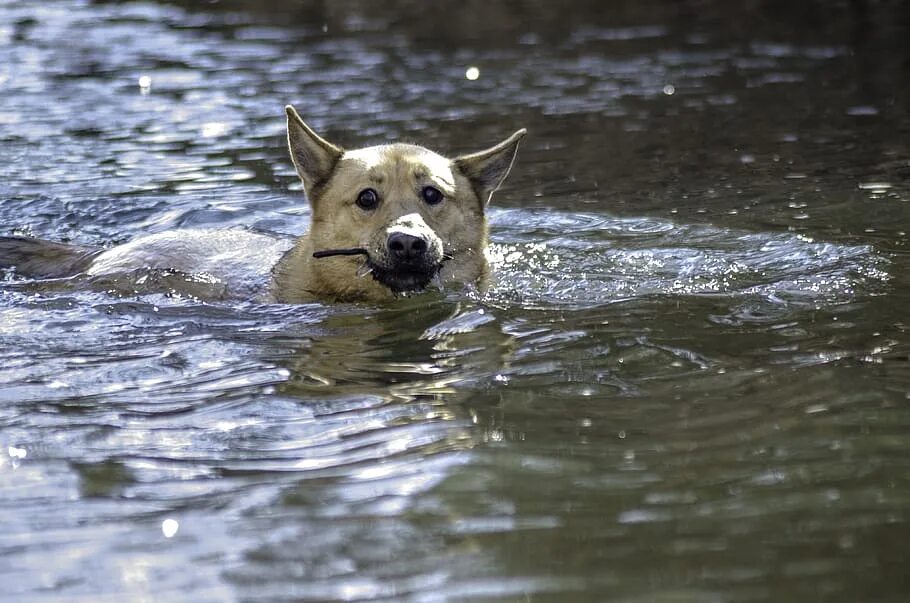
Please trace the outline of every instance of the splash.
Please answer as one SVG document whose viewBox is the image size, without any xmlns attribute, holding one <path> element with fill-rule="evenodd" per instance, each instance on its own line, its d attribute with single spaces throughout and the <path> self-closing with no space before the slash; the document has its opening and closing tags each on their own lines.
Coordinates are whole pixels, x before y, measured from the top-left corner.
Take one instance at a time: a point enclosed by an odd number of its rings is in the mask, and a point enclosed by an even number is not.
<svg viewBox="0 0 910 603">
<path fill-rule="evenodd" d="M 645 296 L 675 295 L 761 296 L 778 303 L 819 305 L 849 301 L 861 290 L 874 294 L 888 281 L 887 260 L 868 245 L 845 245 L 815 241 L 794 233 L 753 233 L 703 225 L 681 225 L 655 218 L 616 218 L 595 214 L 573 214 L 544 210 L 508 210 L 492 214 L 493 242 L 488 253 L 496 283 L 487 295 L 487 301 L 537 307 L 550 305 L 580 307 L 591 307 Z"/>
</svg>

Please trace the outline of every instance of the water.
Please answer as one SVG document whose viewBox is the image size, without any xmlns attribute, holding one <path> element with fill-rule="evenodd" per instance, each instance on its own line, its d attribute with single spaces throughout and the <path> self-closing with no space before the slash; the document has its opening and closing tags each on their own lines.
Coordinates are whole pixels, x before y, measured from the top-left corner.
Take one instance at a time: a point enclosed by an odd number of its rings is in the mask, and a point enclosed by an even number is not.
<svg viewBox="0 0 910 603">
<path fill-rule="evenodd" d="M 544 4 L 342 2 L 314 8 L 306 4 L 41 2 L 0 3 L 0 215 L 5 231 L 88 244 L 107 244 L 178 227 L 252 227 L 291 235 L 305 230 L 309 215 L 283 144 L 283 104 L 293 102 L 313 126 L 346 146 L 410 139 L 452 154 L 482 148 L 522 126 L 530 130 L 512 175 L 491 210 L 495 284 L 485 295 L 448 291 L 403 300 L 390 306 L 213 304 L 151 288 L 127 296 L 52 287 L 8 275 L 0 290 L 0 597 L 10 601 L 903 601 L 909 596 L 910 360 L 907 226 L 910 222 L 907 10 L 896 3 L 728 7 L 726 3 Z"/>
</svg>

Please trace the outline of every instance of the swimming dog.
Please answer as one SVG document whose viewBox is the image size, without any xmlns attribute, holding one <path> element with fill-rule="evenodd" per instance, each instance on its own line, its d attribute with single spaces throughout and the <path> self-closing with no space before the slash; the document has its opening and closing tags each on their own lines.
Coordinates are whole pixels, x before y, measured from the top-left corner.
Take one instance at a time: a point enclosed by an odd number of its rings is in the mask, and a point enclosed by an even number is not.
<svg viewBox="0 0 910 603">
<path fill-rule="evenodd" d="M 294 241 L 277 236 L 244 230 L 183 229 L 142 236 L 124 244 L 107 249 L 73 246 L 25 237 L 0 237 L 0 267 L 12 268 L 19 275 L 34 278 L 86 277 L 90 282 L 110 283 L 137 274 L 181 275 L 187 283 L 204 281 L 217 284 L 215 297 L 242 297 L 257 289 L 257 283 L 267 283 L 258 298 L 283 303 L 303 303 L 317 300 L 379 302 L 426 290 L 432 283 L 471 285 L 483 288 L 490 274 L 485 254 L 489 236 L 485 212 L 492 195 L 510 172 L 524 128 L 489 149 L 449 159 L 421 146 L 399 143 L 347 150 L 322 138 L 307 125 L 292 106 L 286 106 L 288 148 L 312 210 L 309 231 Z M 175 279 L 169 278 L 168 287 L 174 287 Z"/>
</svg>

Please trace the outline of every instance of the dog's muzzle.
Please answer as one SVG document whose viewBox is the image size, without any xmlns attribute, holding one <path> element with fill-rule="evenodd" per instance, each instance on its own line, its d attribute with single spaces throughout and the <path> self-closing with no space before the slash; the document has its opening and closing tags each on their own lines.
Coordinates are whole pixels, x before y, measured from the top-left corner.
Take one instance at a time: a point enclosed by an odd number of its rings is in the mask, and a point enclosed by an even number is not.
<svg viewBox="0 0 910 603">
<path fill-rule="evenodd" d="M 394 230 L 388 233 L 383 253 L 369 259 L 368 264 L 374 279 L 396 293 L 400 293 L 420 291 L 426 288 L 438 274 L 444 260 L 441 244 L 436 238 L 419 233 L 409 232 L 405 230 Z"/>
</svg>

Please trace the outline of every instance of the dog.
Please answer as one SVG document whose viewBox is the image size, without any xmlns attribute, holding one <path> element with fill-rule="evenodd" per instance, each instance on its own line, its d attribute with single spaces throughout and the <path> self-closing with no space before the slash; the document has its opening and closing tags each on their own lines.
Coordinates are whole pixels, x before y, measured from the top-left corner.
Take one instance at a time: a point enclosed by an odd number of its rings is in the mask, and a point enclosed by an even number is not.
<svg viewBox="0 0 910 603">
<path fill-rule="evenodd" d="M 41 279 L 82 277 L 103 285 L 166 275 L 169 288 L 184 289 L 174 282 L 214 284 L 205 297 L 244 297 L 264 288 L 261 300 L 281 303 L 332 302 L 381 302 L 426 290 L 431 284 L 485 287 L 490 273 L 485 253 L 489 238 L 485 212 L 492 196 L 508 175 L 526 130 L 522 128 L 492 148 L 450 159 L 417 145 L 398 143 L 347 150 L 322 138 L 306 124 L 290 104 L 286 108 L 288 150 L 312 209 L 310 230 L 295 241 L 269 234 L 242 230 L 185 229 L 147 235 L 108 249 L 74 246 L 25 237 L 0 237 L 0 265 L 22 276 Z"/>
</svg>

